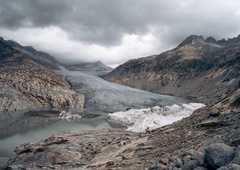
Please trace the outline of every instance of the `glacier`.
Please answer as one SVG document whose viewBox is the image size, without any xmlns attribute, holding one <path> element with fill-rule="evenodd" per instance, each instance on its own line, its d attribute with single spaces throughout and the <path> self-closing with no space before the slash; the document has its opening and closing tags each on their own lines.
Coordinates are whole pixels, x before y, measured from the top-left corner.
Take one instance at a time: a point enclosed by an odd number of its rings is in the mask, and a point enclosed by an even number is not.
<svg viewBox="0 0 240 170">
<path fill-rule="evenodd" d="M 85 105 L 84 105 L 86 109 L 93 109 L 108 112 L 124 111 L 128 108 L 142 109 L 155 106 L 165 106 L 175 104 L 188 103 L 192 102 L 189 100 L 172 96 L 153 93 L 129 87 L 107 81 L 99 77 L 102 73 L 98 72 L 71 71 L 61 68 L 61 71 L 56 71 L 54 72 L 62 76 L 71 84 L 71 88 L 77 92 L 85 95 Z"/>
<path fill-rule="evenodd" d="M 120 111 L 108 114 L 108 121 L 111 122 L 120 124 L 128 126 L 127 127 L 127 131 L 139 132 L 143 132 L 147 130 L 152 130 L 172 123 L 187 117 L 191 115 L 194 111 L 205 106 L 204 104 L 200 103 L 189 103 L 187 104 L 174 104 L 170 106 L 166 106 L 162 107 L 157 106 L 149 108 L 143 109 L 131 109 L 127 111 Z"/>
</svg>

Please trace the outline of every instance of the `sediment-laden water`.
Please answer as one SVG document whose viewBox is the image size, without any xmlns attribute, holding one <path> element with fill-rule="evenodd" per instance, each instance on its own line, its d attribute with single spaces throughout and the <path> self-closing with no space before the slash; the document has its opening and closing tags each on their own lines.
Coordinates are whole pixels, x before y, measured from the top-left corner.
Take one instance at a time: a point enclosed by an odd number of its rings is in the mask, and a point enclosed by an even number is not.
<svg viewBox="0 0 240 170">
<path fill-rule="evenodd" d="M 23 143 L 36 142 L 40 140 L 51 136 L 52 134 L 61 133 L 65 131 L 69 131 L 74 130 L 78 131 L 85 130 L 94 130 L 106 128 L 112 128 L 114 125 L 107 123 L 107 114 L 99 111 L 86 111 L 86 110 L 81 113 L 89 115 L 81 120 L 73 120 L 71 121 L 59 119 L 55 115 L 51 116 L 45 116 L 47 115 L 42 116 L 39 114 L 35 116 L 27 113 L 26 111 L 18 112 L 4 112 L 0 114 L 0 157 L 9 157 L 14 155 L 14 149 L 18 146 Z M 88 116 L 92 113 L 94 113 L 94 116 Z"/>
</svg>

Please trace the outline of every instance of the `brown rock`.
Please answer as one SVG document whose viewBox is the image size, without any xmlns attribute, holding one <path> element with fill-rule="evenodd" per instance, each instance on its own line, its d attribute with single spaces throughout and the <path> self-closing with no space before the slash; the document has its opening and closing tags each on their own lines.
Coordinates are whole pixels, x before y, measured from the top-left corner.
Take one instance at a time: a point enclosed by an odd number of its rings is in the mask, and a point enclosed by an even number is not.
<svg viewBox="0 0 240 170">
<path fill-rule="evenodd" d="M 201 127 L 211 127 L 222 126 L 226 126 L 229 125 L 223 122 L 218 119 L 209 119 L 211 120 L 207 120 L 199 124 Z"/>
<path fill-rule="evenodd" d="M 59 109 L 66 107 L 75 107 L 82 108 L 84 103 L 84 96 L 75 92 L 70 89 L 70 85 L 61 77 L 44 67 L 36 63 L 30 59 L 20 53 L 18 54 L 13 54 L 9 57 L 1 61 L 0 66 L 0 81 L 6 83 L 0 91 L 6 97 L 0 99 L 0 104 L 2 101 L 2 109 L 0 106 L 0 110 L 16 110 L 25 108 L 34 107 L 54 108 Z M 16 90 L 12 95 L 7 95 L 7 88 L 11 88 Z"/>
<path fill-rule="evenodd" d="M 159 161 L 159 163 L 165 164 L 165 165 L 169 163 L 169 159 L 165 157 L 161 157 Z"/>
</svg>

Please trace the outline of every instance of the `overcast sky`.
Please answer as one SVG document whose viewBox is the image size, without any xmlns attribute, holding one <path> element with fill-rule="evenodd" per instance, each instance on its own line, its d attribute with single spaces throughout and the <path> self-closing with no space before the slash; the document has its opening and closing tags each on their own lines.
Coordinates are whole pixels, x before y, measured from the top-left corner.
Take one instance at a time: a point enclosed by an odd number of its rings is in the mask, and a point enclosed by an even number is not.
<svg viewBox="0 0 240 170">
<path fill-rule="evenodd" d="M 74 63 L 86 61 L 95 61 L 100 60 L 106 64 L 114 66 L 124 62 L 132 58 L 137 58 L 160 53 L 175 47 L 187 37 L 192 34 L 197 35 L 202 35 L 206 38 L 212 36 L 217 39 L 229 38 L 236 37 L 240 32 L 240 0 L 0 0 L 0 35 L 5 39 L 9 39 L 14 40 L 25 46 L 28 45 L 32 46 L 38 50 L 48 52 L 61 62 L 69 62 Z"/>
</svg>

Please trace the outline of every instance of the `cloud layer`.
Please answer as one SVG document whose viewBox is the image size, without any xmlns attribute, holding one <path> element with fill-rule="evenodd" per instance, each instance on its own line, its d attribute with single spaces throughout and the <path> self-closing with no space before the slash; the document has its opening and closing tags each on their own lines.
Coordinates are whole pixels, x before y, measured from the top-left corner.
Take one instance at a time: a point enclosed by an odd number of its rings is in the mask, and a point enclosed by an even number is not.
<svg viewBox="0 0 240 170">
<path fill-rule="evenodd" d="M 192 34 L 201 35 L 205 37 L 212 36 L 218 39 L 236 37 L 240 32 L 240 0 L 180 0 L 170 0 L 166 1 L 158 0 L 97 0 L 67 0 L 34 0 L 8 1 L 0 0 L 0 35 L 7 39 L 13 39 L 25 45 L 31 45 L 40 50 L 43 50 L 52 54 L 61 62 L 71 62 L 92 61 L 101 60 L 105 63 L 110 65 L 122 63 L 131 58 L 135 58 L 162 52 L 177 45 L 187 37 Z"/>
</svg>

